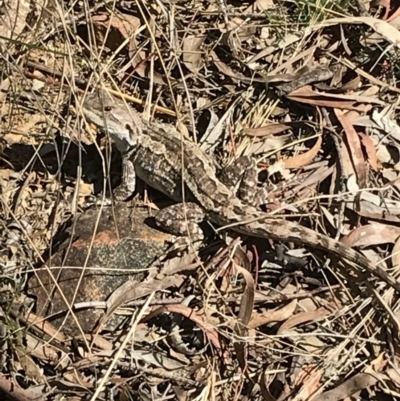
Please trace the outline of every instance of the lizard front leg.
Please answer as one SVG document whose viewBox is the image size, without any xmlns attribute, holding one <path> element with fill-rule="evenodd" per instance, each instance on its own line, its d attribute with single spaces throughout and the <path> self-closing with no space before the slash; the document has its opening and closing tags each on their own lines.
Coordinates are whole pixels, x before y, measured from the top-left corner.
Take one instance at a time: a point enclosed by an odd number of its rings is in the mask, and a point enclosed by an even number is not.
<svg viewBox="0 0 400 401">
<path fill-rule="evenodd" d="M 161 210 L 156 214 L 155 219 L 156 225 L 160 228 L 165 230 L 174 235 L 188 237 L 193 243 L 202 241 L 204 238 L 204 234 L 199 224 L 199 223 L 203 221 L 205 217 L 203 209 L 198 204 L 190 202 L 185 203 L 180 203 L 169 206 Z"/>
<path fill-rule="evenodd" d="M 122 179 L 121 183 L 114 191 L 114 195 L 115 199 L 123 201 L 130 197 L 134 193 L 136 184 L 136 175 L 133 161 L 132 161 L 128 152 L 126 154 L 122 154 Z"/>
</svg>

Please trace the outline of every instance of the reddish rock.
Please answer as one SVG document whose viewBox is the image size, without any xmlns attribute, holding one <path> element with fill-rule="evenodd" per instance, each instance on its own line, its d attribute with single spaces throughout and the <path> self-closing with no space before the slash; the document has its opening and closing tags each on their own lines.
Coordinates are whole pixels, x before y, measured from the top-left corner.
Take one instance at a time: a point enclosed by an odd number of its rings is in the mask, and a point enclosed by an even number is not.
<svg viewBox="0 0 400 401">
<path fill-rule="evenodd" d="M 53 316 L 48 320 L 57 327 L 60 327 L 65 334 L 75 335 L 81 332 L 70 313 L 66 315 L 68 308 L 66 302 L 75 304 L 85 302 L 106 301 L 110 294 L 127 280 L 133 278 L 137 280 L 144 279 L 146 272 L 137 270 L 147 268 L 152 261 L 165 250 L 165 242 L 170 236 L 149 227 L 144 221 L 148 216 L 148 211 L 135 208 L 130 208 L 125 204 L 118 204 L 113 208 L 104 206 L 99 220 L 99 210 L 90 210 L 79 218 L 72 232 L 74 238 L 78 237 L 70 246 L 52 256 L 47 262 L 46 266 L 38 270 L 28 282 L 28 293 L 36 298 L 36 313 L 44 317 Z M 74 312 L 84 332 L 91 332 L 99 318 L 103 315 L 103 310 L 90 307 Z M 110 330 L 121 321 L 120 317 L 114 316 L 105 328 Z M 58 288 L 53 282 L 58 282 Z"/>
</svg>

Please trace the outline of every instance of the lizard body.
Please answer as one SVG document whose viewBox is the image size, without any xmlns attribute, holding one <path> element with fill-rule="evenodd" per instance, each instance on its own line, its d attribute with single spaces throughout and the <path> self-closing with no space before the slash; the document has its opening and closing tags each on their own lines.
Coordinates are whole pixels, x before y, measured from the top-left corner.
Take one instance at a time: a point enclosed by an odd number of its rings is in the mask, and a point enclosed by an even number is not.
<svg viewBox="0 0 400 401">
<path fill-rule="evenodd" d="M 128 177 L 128 185 L 133 190 L 135 174 L 150 186 L 160 191 L 177 202 L 187 201 L 197 203 L 209 221 L 220 226 L 226 226 L 239 233 L 255 237 L 295 243 L 322 250 L 334 256 L 348 260 L 378 277 L 400 292 L 400 284 L 383 269 L 373 264 L 363 255 L 339 242 L 296 223 L 281 219 L 274 218 L 239 199 L 233 191 L 221 182 L 209 157 L 190 139 L 180 135 L 172 126 L 160 123 L 149 123 L 122 101 L 104 92 L 88 95 L 83 104 L 83 112 L 88 120 L 110 136 L 123 156 L 124 168 Z"/>
</svg>

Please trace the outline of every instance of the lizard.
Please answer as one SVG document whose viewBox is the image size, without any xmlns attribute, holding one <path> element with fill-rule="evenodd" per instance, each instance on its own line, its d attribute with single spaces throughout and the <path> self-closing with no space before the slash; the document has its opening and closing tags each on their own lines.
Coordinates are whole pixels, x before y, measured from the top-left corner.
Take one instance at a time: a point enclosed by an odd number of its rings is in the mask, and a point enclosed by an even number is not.
<svg viewBox="0 0 400 401">
<path fill-rule="evenodd" d="M 197 239 L 202 239 L 198 223 L 205 219 L 214 224 L 248 236 L 293 243 L 322 250 L 340 259 L 344 259 L 354 264 L 380 279 L 400 293 L 400 283 L 382 268 L 374 264 L 366 257 L 352 248 L 302 225 L 282 218 L 274 218 L 252 205 L 246 203 L 236 195 L 234 191 L 218 178 L 215 166 L 211 160 L 193 140 L 180 134 L 173 126 L 159 122 L 149 122 L 141 116 L 139 112 L 128 106 L 126 102 L 111 95 L 105 91 L 97 91 L 86 96 L 82 104 L 82 110 L 86 119 L 111 138 L 122 155 L 123 170 L 119 198 L 124 199 L 134 192 L 137 176 L 147 184 L 163 193 L 177 203 L 169 207 L 168 211 L 161 210 L 159 221 L 173 232 L 183 236 L 188 233 Z M 180 226 L 174 226 L 173 219 L 183 221 Z"/>
</svg>

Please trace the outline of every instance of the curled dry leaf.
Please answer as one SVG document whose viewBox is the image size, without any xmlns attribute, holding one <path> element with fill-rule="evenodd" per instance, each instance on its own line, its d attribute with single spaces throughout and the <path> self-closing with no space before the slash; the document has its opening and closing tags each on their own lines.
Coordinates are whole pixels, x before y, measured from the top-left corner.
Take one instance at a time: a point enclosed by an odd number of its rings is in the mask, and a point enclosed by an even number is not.
<svg viewBox="0 0 400 401">
<path fill-rule="evenodd" d="M 318 153 L 321 148 L 322 140 L 322 136 L 319 136 L 314 146 L 308 151 L 289 158 L 285 160 L 284 159 L 284 164 L 285 168 L 298 168 L 303 167 L 307 165 L 316 157 Z"/>
</svg>

